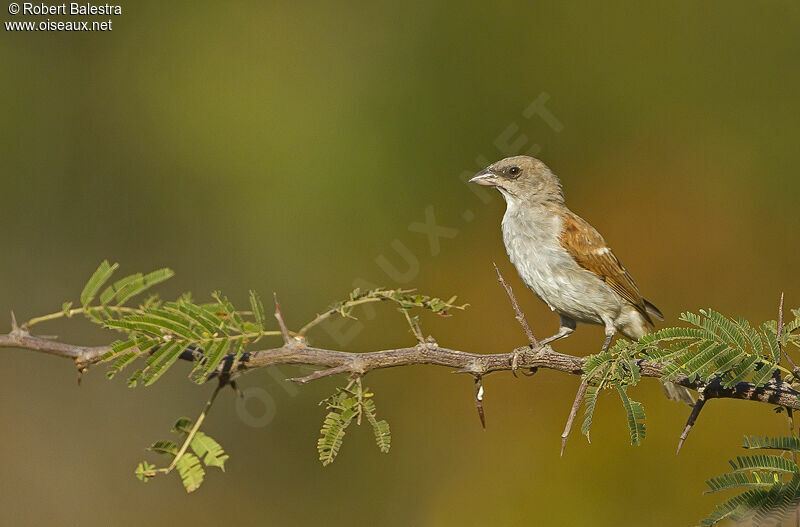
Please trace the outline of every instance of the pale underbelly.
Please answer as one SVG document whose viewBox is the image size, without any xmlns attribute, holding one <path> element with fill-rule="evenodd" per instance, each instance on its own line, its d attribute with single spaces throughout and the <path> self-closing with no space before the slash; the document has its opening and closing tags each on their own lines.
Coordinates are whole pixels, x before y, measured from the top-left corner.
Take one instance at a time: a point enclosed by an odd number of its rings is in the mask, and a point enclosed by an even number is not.
<svg viewBox="0 0 800 527">
<path fill-rule="evenodd" d="M 577 321 L 585 323 L 604 324 L 603 317 L 612 320 L 617 318 L 623 306 L 620 298 L 608 285 L 588 271 L 580 267 L 567 255 L 528 250 L 521 256 L 518 251 L 508 250 L 509 256 L 523 281 L 532 291 L 554 311 Z"/>
</svg>

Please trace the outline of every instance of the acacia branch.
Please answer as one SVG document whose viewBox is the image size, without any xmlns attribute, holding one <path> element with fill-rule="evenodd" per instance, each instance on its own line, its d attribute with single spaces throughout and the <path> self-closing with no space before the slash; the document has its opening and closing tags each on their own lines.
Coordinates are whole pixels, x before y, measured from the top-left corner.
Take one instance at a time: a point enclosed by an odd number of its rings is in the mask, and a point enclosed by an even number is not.
<svg viewBox="0 0 800 527">
<path fill-rule="evenodd" d="M 575 375 L 582 375 L 585 358 L 556 352 L 549 344 L 533 350 L 527 344 L 508 353 L 490 354 L 471 353 L 442 347 L 433 342 L 425 342 L 409 347 L 360 353 L 318 348 L 310 346 L 295 338 L 295 342 L 275 348 L 243 353 L 235 364 L 232 356 L 222 362 L 219 372 L 234 378 L 251 370 L 274 365 L 306 365 L 322 368 L 323 372 L 294 380 L 298 382 L 307 382 L 330 375 L 343 373 L 363 375 L 373 370 L 414 365 L 436 365 L 454 369 L 459 373 L 481 376 L 500 371 L 511 371 L 514 355 L 518 355 L 518 368 L 544 368 Z M 725 398 L 756 401 L 800 410 L 800 393 L 784 382 L 772 381 L 758 388 L 750 383 L 741 383 L 727 389 L 719 383 L 707 383 L 697 380 L 693 381 L 682 375 L 672 381 L 694 390 L 704 390 L 704 399 Z M 0 348 L 17 348 L 46 353 L 73 360 L 81 371 L 100 361 L 102 354 L 110 350 L 109 346 L 92 347 L 73 345 L 33 335 L 27 330 L 17 327 L 7 334 L 0 336 Z M 652 361 L 640 360 L 639 364 L 643 377 L 662 378 L 665 374 L 665 366 Z M 201 354 L 187 349 L 180 358 L 187 361 L 199 360 Z"/>
</svg>

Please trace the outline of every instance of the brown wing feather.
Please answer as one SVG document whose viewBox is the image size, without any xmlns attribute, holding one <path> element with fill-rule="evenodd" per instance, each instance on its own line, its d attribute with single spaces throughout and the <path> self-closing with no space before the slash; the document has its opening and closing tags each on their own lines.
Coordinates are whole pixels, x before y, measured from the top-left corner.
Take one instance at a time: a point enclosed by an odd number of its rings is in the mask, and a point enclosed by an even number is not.
<svg viewBox="0 0 800 527">
<path fill-rule="evenodd" d="M 594 227 L 584 220 L 570 211 L 562 213 L 563 223 L 563 229 L 560 239 L 562 245 L 572 256 L 580 266 L 600 276 L 614 291 L 631 304 L 652 324 L 650 317 L 647 312 L 645 302 L 631 277 Z"/>
</svg>

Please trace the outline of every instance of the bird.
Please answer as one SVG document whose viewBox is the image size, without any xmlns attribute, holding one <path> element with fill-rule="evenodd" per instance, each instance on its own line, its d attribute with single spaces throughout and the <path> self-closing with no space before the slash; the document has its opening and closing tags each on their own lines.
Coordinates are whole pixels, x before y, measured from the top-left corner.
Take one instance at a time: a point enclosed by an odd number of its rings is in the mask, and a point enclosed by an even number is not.
<svg viewBox="0 0 800 527">
<path fill-rule="evenodd" d="M 476 174 L 468 181 L 497 189 L 506 201 L 506 210 L 501 223 L 503 240 L 509 258 L 526 286 L 553 311 L 559 315 L 559 330 L 539 343 L 544 345 L 569 336 L 574 332 L 578 323 L 601 325 L 606 330 L 602 351 L 608 350 L 614 337 L 619 333 L 632 340 L 637 340 L 653 329 L 654 319 L 665 320 L 659 309 L 643 297 L 631 276 L 596 229 L 566 206 L 561 181 L 544 162 L 529 156 L 514 156 L 497 161 Z M 668 399 L 694 404 L 694 400 L 688 388 L 672 383 L 662 383 Z"/>
</svg>

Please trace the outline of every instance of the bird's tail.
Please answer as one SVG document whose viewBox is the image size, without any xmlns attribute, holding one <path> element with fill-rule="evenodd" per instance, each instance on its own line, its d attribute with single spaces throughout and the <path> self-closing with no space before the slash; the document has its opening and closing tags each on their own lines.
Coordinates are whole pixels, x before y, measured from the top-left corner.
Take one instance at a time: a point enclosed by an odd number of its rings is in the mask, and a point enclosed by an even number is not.
<svg viewBox="0 0 800 527">
<path fill-rule="evenodd" d="M 694 405 L 695 401 L 694 397 L 690 389 L 672 382 L 665 381 L 661 381 L 664 392 L 667 398 L 673 401 L 683 402 L 689 405 Z M 660 320 L 664 320 L 664 316 L 656 306 L 646 300 L 643 300 L 647 315 L 651 316 Z M 637 340 L 642 337 L 645 332 L 633 331 L 622 332 L 630 338 Z"/>
<path fill-rule="evenodd" d="M 667 398 L 674 401 L 683 402 L 689 405 L 694 405 L 695 401 L 691 390 L 683 386 L 667 381 L 662 381 L 662 388 Z"/>
</svg>

